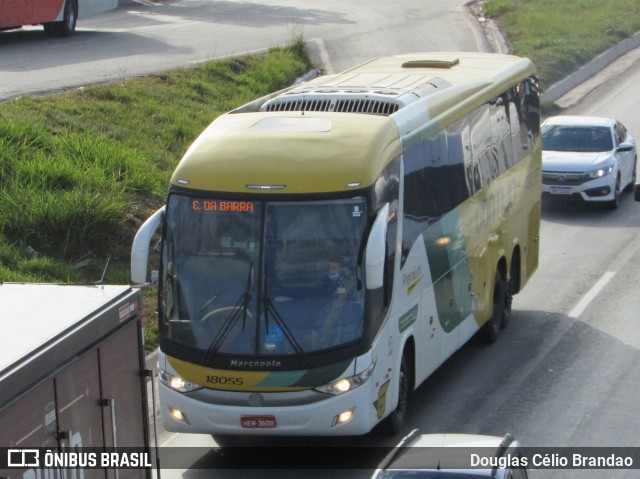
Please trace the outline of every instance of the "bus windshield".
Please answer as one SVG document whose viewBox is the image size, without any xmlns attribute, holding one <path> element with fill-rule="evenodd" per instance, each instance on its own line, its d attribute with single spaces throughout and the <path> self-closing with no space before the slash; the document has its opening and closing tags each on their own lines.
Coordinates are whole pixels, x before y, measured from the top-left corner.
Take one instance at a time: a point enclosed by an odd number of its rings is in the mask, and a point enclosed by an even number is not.
<svg viewBox="0 0 640 479">
<path fill-rule="evenodd" d="M 192 351 L 206 364 L 218 353 L 258 357 L 295 355 L 300 356 L 349 344 L 360 339 L 363 333 L 364 289 L 358 279 L 358 257 L 367 222 L 366 203 L 363 197 L 327 201 L 281 202 L 222 200 L 172 194 L 167 204 L 166 227 L 162 250 L 163 272 L 161 279 L 161 336 L 163 340 Z"/>
</svg>

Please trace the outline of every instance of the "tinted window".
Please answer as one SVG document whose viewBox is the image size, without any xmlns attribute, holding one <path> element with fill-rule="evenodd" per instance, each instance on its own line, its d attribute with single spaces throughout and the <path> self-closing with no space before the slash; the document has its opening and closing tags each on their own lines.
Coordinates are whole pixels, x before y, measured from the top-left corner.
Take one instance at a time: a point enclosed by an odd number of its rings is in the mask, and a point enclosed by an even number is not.
<svg viewBox="0 0 640 479">
<path fill-rule="evenodd" d="M 620 123 L 616 123 L 615 129 L 616 133 L 616 144 L 618 145 L 624 142 L 625 142 L 627 134 L 626 128 Z"/>
<path fill-rule="evenodd" d="M 608 127 L 590 126 L 558 125 L 546 125 L 543 131 L 543 149 L 549 151 L 595 152 L 601 152 L 613 150 L 613 142 L 611 132 Z"/>
<path fill-rule="evenodd" d="M 488 105 L 483 105 L 472 112 L 469 117 L 473 164 L 474 190 L 475 192 L 485 185 L 493 178 L 493 172 L 497 170 L 497 160 L 492 151 L 490 114 Z"/>
<path fill-rule="evenodd" d="M 161 342 L 188 351 L 182 358 L 208 365 L 218 354 L 237 354 L 259 356 L 293 356 L 343 346 L 359 340 L 363 333 L 364 289 L 357 284 L 358 253 L 369 217 L 364 197 L 321 201 L 277 202 L 239 201 L 171 194 L 167 206 L 165 237 L 163 243 L 163 273 L 161 279 Z"/>
<path fill-rule="evenodd" d="M 540 130 L 540 108 L 539 89 L 538 82 L 536 77 L 532 77 L 522 82 L 521 87 L 522 100 L 524 119 L 527 126 L 528 132 L 531 136 L 532 145 L 538 140 Z"/>
<path fill-rule="evenodd" d="M 509 121 L 509 104 L 506 99 L 507 95 L 505 94 L 493 100 L 490 104 L 491 130 L 493 148 L 496 161 L 495 168 L 498 170 L 494 173 L 494 177 L 504 172 L 513 164 L 511 138 L 511 131 Z"/>
<path fill-rule="evenodd" d="M 539 136 L 539 104 L 537 82 L 532 78 L 514 86 L 489 102 L 479 107 L 431 137 L 412 146 L 403 152 L 404 168 L 404 217 L 402 247 L 403 251 L 402 263 L 416 239 L 434 223 L 518 162 L 529 155 Z"/>
<path fill-rule="evenodd" d="M 404 154 L 404 176 L 405 182 L 404 207 L 403 252 L 407 254 L 416 238 L 426 230 L 429 224 L 437 220 L 463 202 L 470 194 L 470 188 L 474 181 L 474 171 L 469 146 L 469 134 L 465 119 L 457 122 L 430 138 L 408 149 Z"/>
</svg>

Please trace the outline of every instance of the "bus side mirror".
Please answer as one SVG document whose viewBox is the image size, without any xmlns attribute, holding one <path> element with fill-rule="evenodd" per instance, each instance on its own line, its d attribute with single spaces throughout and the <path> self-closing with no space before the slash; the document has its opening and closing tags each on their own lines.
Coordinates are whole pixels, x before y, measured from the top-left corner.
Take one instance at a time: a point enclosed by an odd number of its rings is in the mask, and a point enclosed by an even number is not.
<svg viewBox="0 0 640 479">
<path fill-rule="evenodd" d="M 159 227 L 162 221 L 164 215 L 165 207 L 163 206 L 150 217 L 145 222 L 140 228 L 136 234 L 133 243 L 131 253 L 131 279 L 133 284 L 141 285 L 147 283 L 147 270 L 149 250 L 150 243 L 153 236 Z"/>
<path fill-rule="evenodd" d="M 371 290 L 381 288 L 384 284 L 384 278 L 386 251 L 386 239 L 389 209 L 389 205 L 387 202 L 379 211 L 370 232 L 366 248 L 366 288 Z"/>
<path fill-rule="evenodd" d="M 634 197 L 635 201 L 640 201 L 640 183 L 636 183 L 634 186 Z"/>
</svg>

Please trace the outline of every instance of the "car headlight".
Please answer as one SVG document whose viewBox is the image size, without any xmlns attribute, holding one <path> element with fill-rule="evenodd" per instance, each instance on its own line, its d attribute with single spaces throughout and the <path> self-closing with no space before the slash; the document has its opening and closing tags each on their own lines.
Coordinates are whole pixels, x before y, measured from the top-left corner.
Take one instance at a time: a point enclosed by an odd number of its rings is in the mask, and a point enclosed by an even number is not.
<svg viewBox="0 0 640 479">
<path fill-rule="evenodd" d="M 328 394 L 337 395 L 345 393 L 358 387 L 367 382 L 367 381 L 371 376 L 377 362 L 374 360 L 371 366 L 361 373 L 345 378 L 341 378 L 322 386 L 316 388 L 317 391 Z"/>
<path fill-rule="evenodd" d="M 178 375 L 171 374 L 164 370 L 160 370 L 159 375 L 159 379 L 162 383 L 175 390 L 179 392 L 189 392 L 197 389 L 201 389 L 202 386 L 186 381 L 185 379 Z"/>
<path fill-rule="evenodd" d="M 603 167 L 589 172 L 587 174 L 589 178 L 593 179 L 603 177 L 613 172 L 614 168 L 611 164 L 610 166 Z"/>
</svg>

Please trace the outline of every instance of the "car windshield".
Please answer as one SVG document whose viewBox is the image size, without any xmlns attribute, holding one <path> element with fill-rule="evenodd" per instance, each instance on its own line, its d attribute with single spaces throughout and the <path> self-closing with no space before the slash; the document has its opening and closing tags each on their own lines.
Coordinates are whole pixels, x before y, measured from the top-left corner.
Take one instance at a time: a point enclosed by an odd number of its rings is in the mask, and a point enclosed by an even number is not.
<svg viewBox="0 0 640 479">
<path fill-rule="evenodd" d="M 608 127 L 602 126 L 549 125 L 545 125 L 542 130 L 543 134 L 543 150 L 550 151 L 585 152 L 604 152 L 613 150 L 613 141 L 611 131 Z"/>
<path fill-rule="evenodd" d="M 363 197 L 326 201 L 292 202 L 233 201 L 201 198 L 172 194 L 167 204 L 165 236 L 163 244 L 162 304 L 161 338 L 190 350 L 206 364 L 216 353 L 255 356 L 299 356 L 352 343 L 360 339 L 363 333 L 364 289 L 357 279 L 358 258 L 367 222 L 366 203 Z"/>
</svg>

